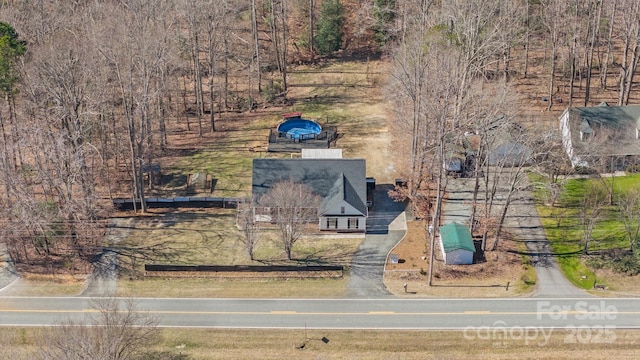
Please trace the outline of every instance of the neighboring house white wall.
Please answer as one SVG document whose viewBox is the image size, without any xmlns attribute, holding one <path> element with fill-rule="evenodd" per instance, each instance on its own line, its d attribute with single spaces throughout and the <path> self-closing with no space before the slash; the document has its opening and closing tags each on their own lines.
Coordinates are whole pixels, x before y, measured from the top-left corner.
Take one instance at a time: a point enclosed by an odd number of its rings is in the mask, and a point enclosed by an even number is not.
<svg viewBox="0 0 640 360">
<path fill-rule="evenodd" d="M 562 133 L 562 142 L 566 152 L 570 160 L 574 163 L 574 153 L 571 136 L 571 132 L 569 119 L 570 115 L 569 108 L 563 112 L 560 118 L 560 129 Z"/>
</svg>

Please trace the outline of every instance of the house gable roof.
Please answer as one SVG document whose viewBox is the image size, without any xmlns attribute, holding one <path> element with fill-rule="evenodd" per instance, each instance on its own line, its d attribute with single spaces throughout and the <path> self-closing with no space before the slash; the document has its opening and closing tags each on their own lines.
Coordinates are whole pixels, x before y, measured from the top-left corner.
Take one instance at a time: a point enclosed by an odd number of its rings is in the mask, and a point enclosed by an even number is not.
<svg viewBox="0 0 640 360">
<path fill-rule="evenodd" d="M 366 164 L 364 159 L 319 159 L 315 158 L 299 159 L 253 159 L 252 193 L 255 198 L 259 198 L 266 193 L 273 184 L 285 180 L 289 180 L 307 185 L 312 191 L 323 198 L 320 208 L 321 214 L 337 206 L 344 200 L 362 214 L 366 215 Z"/>
<path fill-rule="evenodd" d="M 360 198 L 354 186 L 342 172 L 338 177 L 327 195 L 323 199 L 320 209 L 320 214 L 324 214 L 331 210 L 336 208 L 344 202 L 346 202 L 351 205 L 364 215 L 363 209 L 365 209 L 365 205 Z"/>
<path fill-rule="evenodd" d="M 640 140 L 636 139 L 636 129 L 640 129 L 640 105 L 618 106 L 609 106 L 605 104 L 593 107 L 581 107 L 569 108 L 569 124 L 572 130 L 571 135 L 571 141 L 576 155 L 603 154 L 640 154 Z M 580 133 L 587 135 L 593 134 L 594 140 L 581 141 Z M 607 139 L 598 138 L 602 133 L 602 129 L 608 129 Z M 598 149 L 592 143 L 597 140 Z"/>
<path fill-rule="evenodd" d="M 640 125 L 640 105 L 630 105 L 628 106 L 607 106 L 581 107 L 571 108 L 572 112 L 579 117 L 582 122 L 587 122 L 590 127 L 603 126 L 613 129 L 624 129 L 630 126 L 636 127 Z"/>
<path fill-rule="evenodd" d="M 439 229 L 441 238 L 445 253 L 461 249 L 467 250 L 472 252 L 476 251 L 469 228 L 460 224 L 453 222 L 440 227 Z"/>
</svg>

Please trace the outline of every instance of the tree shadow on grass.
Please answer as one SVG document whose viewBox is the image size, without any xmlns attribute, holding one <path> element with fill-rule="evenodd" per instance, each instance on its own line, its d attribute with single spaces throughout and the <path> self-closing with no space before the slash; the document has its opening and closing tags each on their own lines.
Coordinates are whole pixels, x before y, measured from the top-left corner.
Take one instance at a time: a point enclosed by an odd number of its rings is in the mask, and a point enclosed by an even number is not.
<svg viewBox="0 0 640 360">
<path fill-rule="evenodd" d="M 525 251 L 511 250 L 507 250 L 507 252 L 527 256 L 540 256 L 563 257 L 572 257 L 581 255 L 585 254 L 583 250 L 579 250 L 567 252 L 558 253 L 549 251 L 550 252 L 543 252 Z"/>
<path fill-rule="evenodd" d="M 114 266 L 118 271 L 127 272 L 131 274 L 135 274 L 139 271 L 138 266 L 147 263 L 156 263 L 161 262 L 170 263 L 176 261 L 179 257 L 179 252 L 185 250 L 176 248 L 173 243 L 166 241 L 160 243 L 144 246 L 134 246 L 118 245 L 106 248 L 102 253 L 96 255 L 93 262 L 96 266 L 107 267 Z M 105 264 L 102 260 L 105 254 L 117 254 L 117 260 L 112 260 L 116 264 Z"/>
<path fill-rule="evenodd" d="M 281 258 L 279 259 L 256 259 L 256 261 L 266 265 L 287 265 L 296 264 L 301 266 L 320 265 L 348 265 L 353 257 L 353 251 L 345 249 L 340 249 L 337 251 L 335 249 L 317 249 L 302 256 L 295 253 L 295 248 L 291 260 Z"/>
</svg>

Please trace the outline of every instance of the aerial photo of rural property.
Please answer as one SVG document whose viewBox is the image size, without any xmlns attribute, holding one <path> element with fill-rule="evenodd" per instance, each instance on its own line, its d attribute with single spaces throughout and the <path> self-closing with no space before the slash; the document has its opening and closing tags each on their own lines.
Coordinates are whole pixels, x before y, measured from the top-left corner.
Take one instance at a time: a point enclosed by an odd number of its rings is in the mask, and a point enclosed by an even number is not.
<svg viewBox="0 0 640 360">
<path fill-rule="evenodd" d="M 0 360 L 27 359 L 199 360 L 218 359 L 637 359 L 640 345 L 640 0 L 0 0 Z"/>
</svg>

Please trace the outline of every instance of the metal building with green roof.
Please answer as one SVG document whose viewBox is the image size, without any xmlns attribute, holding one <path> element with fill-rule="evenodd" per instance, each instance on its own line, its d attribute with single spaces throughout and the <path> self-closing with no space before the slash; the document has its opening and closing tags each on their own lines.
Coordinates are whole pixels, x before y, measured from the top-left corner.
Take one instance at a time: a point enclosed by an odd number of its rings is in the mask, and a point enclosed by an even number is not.
<svg viewBox="0 0 640 360">
<path fill-rule="evenodd" d="M 469 264 L 473 264 L 473 255 L 476 251 L 469 228 L 456 222 L 453 222 L 448 224 L 444 225 L 439 228 L 440 238 L 440 246 L 445 264 L 452 265 Z"/>
</svg>

